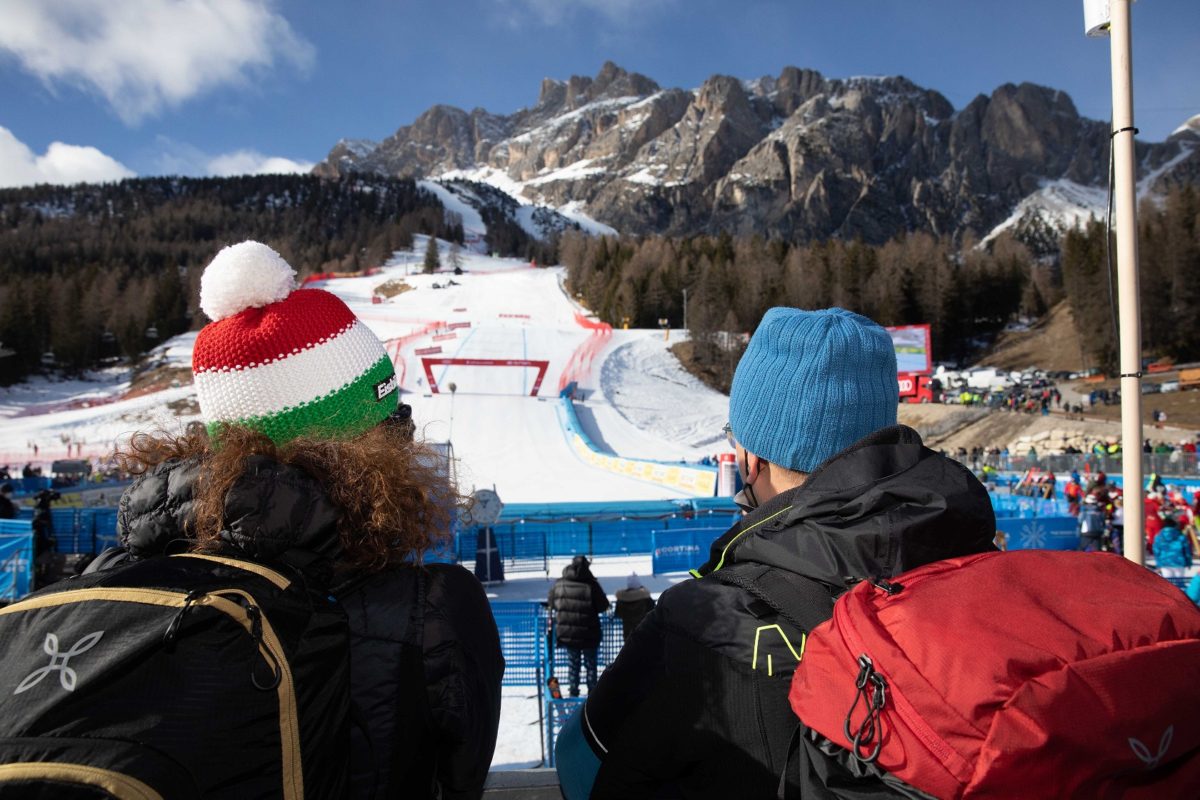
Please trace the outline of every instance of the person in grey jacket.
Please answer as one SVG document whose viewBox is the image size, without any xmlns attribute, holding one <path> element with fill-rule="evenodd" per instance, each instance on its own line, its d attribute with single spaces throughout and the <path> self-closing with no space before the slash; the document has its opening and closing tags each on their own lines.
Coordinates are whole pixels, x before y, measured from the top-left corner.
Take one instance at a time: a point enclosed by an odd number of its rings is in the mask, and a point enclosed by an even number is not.
<svg viewBox="0 0 1200 800">
<path fill-rule="evenodd" d="M 617 591 L 614 612 L 617 617 L 621 619 L 624 639 L 628 641 L 642 620 L 656 605 L 648 590 L 641 583 L 635 572 L 628 577 L 626 588 Z"/>
</svg>

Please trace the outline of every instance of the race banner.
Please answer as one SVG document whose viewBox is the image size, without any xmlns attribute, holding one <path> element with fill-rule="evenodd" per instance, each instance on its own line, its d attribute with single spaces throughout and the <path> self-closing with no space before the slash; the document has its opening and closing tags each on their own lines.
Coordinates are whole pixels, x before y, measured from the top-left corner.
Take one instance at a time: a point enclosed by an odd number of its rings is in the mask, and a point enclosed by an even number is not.
<svg viewBox="0 0 1200 800">
<path fill-rule="evenodd" d="M 685 573 L 703 564 L 707 557 L 711 542 L 725 532 L 725 528 L 701 528 L 697 529 L 663 530 L 654 531 L 652 535 L 652 570 L 654 575 L 677 573 Z"/>
<path fill-rule="evenodd" d="M 997 518 L 997 543 L 1002 549 L 1013 550 L 1042 549 L 1047 550 L 1076 550 L 1079 546 L 1078 520 L 1073 516 L 1059 517 L 1009 518 Z"/>
</svg>

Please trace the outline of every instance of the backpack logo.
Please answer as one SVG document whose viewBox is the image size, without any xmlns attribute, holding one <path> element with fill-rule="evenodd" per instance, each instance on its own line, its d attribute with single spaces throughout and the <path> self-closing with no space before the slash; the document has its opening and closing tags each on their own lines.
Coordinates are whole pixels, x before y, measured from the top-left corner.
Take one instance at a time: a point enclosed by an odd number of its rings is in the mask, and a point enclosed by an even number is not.
<svg viewBox="0 0 1200 800">
<path fill-rule="evenodd" d="M 43 650 L 51 659 L 49 664 L 38 669 L 26 676 L 17 687 L 13 694 L 19 694 L 35 686 L 54 671 L 58 671 L 60 683 L 63 689 L 70 692 L 74 690 L 77 684 L 77 672 L 67 665 L 69 660 L 93 648 L 103 635 L 104 631 L 98 631 L 83 636 L 66 653 L 60 653 L 58 636 L 52 632 L 47 634 L 43 644 Z"/>
<path fill-rule="evenodd" d="M 1166 754 L 1171 744 L 1173 737 L 1173 725 L 1167 727 L 1160 739 L 1157 754 L 1151 755 L 1148 747 L 1137 738 L 1128 738 L 1131 748 L 1137 756 L 1146 766 L 1147 770 L 1152 770 L 1158 766 Z"/>
</svg>

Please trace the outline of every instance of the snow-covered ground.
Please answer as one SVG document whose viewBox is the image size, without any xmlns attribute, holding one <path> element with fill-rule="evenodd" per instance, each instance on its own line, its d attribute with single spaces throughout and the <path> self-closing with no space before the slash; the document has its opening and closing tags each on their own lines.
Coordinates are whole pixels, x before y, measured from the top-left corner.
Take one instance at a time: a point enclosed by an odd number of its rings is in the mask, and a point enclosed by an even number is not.
<svg viewBox="0 0 1200 800">
<path fill-rule="evenodd" d="M 462 488 L 494 486 L 505 502 L 615 501 L 682 497 L 681 492 L 590 466 L 568 445 L 558 394 L 559 381 L 577 349 L 595 335 L 575 317 L 587 313 L 562 290 L 562 269 L 533 269 L 525 262 L 462 252 L 464 274 L 418 274 L 426 239 L 418 237 L 412 252 L 397 253 L 376 276 L 325 281 L 320 286 L 340 296 L 388 346 L 419 429 L 429 441 L 452 441 Z M 614 331 L 578 382 L 584 399 L 576 405 L 581 425 L 597 444 L 623 456 L 661 460 L 693 460 L 727 449 L 720 430 L 727 417 L 727 398 L 702 386 L 682 369 L 668 349 L 683 333 L 674 330 L 668 343 L 660 330 Z M 189 368 L 195 333 L 176 337 L 158 348 L 152 359 L 162 367 L 179 369 L 182 385 L 132 397 L 130 372 L 112 369 L 83 380 L 36 379 L 0 391 L 0 463 L 21 464 L 33 458 L 31 444 L 38 443 L 40 462 L 66 456 L 66 443 L 83 445 L 84 455 L 102 456 L 135 431 L 178 431 L 195 418 L 194 392 L 184 371 Z M 537 765 L 541 759 L 537 690 L 532 687 L 505 689 L 501 729 L 494 764 L 498 769 Z M 649 556 L 598 560 L 594 568 L 610 598 L 635 570 L 655 596 L 681 577 L 652 577 Z M 419 351 L 436 347 L 440 357 L 548 362 L 537 396 L 531 396 L 538 368 L 432 365 L 430 371 L 441 392 L 433 393 Z M 497 600 L 544 599 L 566 560 L 551 563 L 549 575 L 520 576 L 487 590 Z M 406 281 L 413 289 L 379 304 L 371 302 L 375 287 L 394 278 Z M 465 227 L 474 228 L 476 222 L 463 210 Z M 442 260 L 445 265 L 449 248 L 442 242 Z"/>
<path fill-rule="evenodd" d="M 557 388 L 574 352 L 595 334 L 576 320 L 583 311 L 562 291 L 562 269 L 532 269 L 525 262 L 462 252 L 464 274 L 416 274 L 426 239 L 419 236 L 412 252 L 396 254 L 376 276 L 330 280 L 319 285 L 339 295 L 388 346 L 420 431 L 429 441 L 452 441 L 463 488 L 494 486 L 505 502 L 603 501 L 682 497 L 682 492 L 585 464 L 567 442 Z M 595 441 L 624 456 L 665 460 L 696 460 L 725 448 L 719 432 L 726 418 L 727 398 L 702 386 L 680 368 L 659 331 L 616 331 L 579 382 L 587 401 L 579 403 L 581 422 Z M 83 445 L 84 455 L 101 456 L 136 430 L 178 430 L 195 418 L 194 389 L 186 382 L 194 333 L 166 342 L 153 356 L 162 367 L 181 369 L 184 385 L 129 398 L 131 375 L 113 370 L 82 381 L 36 380 L 0 391 L 0 463 L 20 464 L 33 458 L 31 443 L 39 444 L 39 461 L 66 456 L 66 442 Z M 531 396 L 540 369 L 526 366 L 423 365 L 422 357 L 547 362 L 537 396 Z M 414 289 L 377 304 L 371 302 L 375 287 L 394 278 L 406 281 Z M 430 374 L 441 391 L 431 390 Z"/>
</svg>

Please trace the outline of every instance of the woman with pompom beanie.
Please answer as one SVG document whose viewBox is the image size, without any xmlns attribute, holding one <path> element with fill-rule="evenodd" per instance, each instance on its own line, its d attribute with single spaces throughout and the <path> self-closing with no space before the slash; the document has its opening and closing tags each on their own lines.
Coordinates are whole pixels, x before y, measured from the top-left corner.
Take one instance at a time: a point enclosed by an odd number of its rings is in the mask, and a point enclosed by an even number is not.
<svg viewBox="0 0 1200 800">
<path fill-rule="evenodd" d="M 192 368 L 203 422 L 181 437 L 138 434 L 119 456 L 124 468 L 139 476 L 122 497 L 119 512 L 120 553 L 101 555 L 97 567 L 184 551 L 229 555 L 270 564 L 284 563 L 328 587 L 347 613 L 350 628 L 351 694 L 357 723 L 351 730 L 350 796 L 476 798 L 481 796 L 496 740 L 503 664 L 496 626 L 484 591 L 474 576 L 458 565 L 422 564 L 423 554 L 448 541 L 455 492 L 434 466 L 438 458 L 412 438 L 411 410 L 401 402 L 394 368 L 381 342 L 338 297 L 320 289 L 296 289 L 294 271 L 279 254 L 264 244 L 249 241 L 221 249 L 202 276 L 200 306 L 213 321 L 196 335 Z"/>
</svg>

